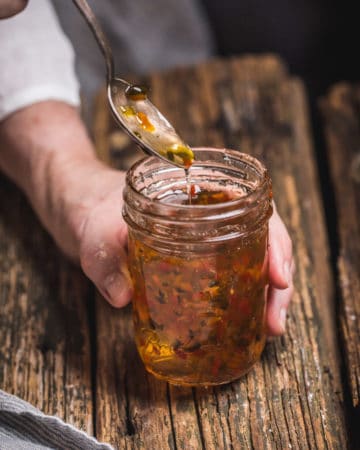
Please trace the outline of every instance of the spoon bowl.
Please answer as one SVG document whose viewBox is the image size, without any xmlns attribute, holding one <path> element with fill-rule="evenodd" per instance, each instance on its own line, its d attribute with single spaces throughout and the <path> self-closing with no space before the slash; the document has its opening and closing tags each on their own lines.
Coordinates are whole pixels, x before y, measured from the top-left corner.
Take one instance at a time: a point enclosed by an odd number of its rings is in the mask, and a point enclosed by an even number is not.
<svg viewBox="0 0 360 450">
<path fill-rule="evenodd" d="M 190 147 L 180 138 L 175 129 L 148 98 L 146 90 L 115 76 L 112 50 L 94 14 L 86 0 L 72 0 L 86 20 L 95 37 L 104 56 L 106 65 L 107 87 L 107 95 L 109 104 L 116 123 L 130 136 L 145 153 L 159 157 L 176 166 L 188 169 L 194 160 L 194 155 Z"/>
<path fill-rule="evenodd" d="M 107 87 L 107 95 L 112 113 L 118 125 L 120 125 L 141 148 L 146 153 L 150 155 L 155 155 L 173 164 L 181 167 L 188 168 L 193 161 L 194 156 L 192 150 L 181 139 L 171 124 L 147 97 L 146 93 L 143 90 L 143 95 L 129 95 L 127 94 L 130 89 L 139 88 L 120 78 L 113 77 Z"/>
</svg>

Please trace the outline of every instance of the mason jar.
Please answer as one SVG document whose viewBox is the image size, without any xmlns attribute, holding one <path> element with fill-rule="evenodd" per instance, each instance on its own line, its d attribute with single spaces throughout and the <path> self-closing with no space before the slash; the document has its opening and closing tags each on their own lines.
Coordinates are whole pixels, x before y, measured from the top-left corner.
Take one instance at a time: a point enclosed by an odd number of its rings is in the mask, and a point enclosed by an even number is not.
<svg viewBox="0 0 360 450">
<path fill-rule="evenodd" d="M 251 368 L 261 355 L 266 339 L 265 319 L 268 278 L 268 222 L 272 212 L 271 181 L 263 164 L 250 155 L 227 149 L 200 148 L 194 150 L 195 160 L 188 173 L 155 157 L 148 157 L 138 162 L 129 170 L 124 195 L 124 218 L 128 225 L 128 264 L 134 287 L 133 304 L 133 321 L 137 348 L 147 370 L 157 377 L 174 384 L 192 386 L 223 384 L 239 378 Z"/>
</svg>

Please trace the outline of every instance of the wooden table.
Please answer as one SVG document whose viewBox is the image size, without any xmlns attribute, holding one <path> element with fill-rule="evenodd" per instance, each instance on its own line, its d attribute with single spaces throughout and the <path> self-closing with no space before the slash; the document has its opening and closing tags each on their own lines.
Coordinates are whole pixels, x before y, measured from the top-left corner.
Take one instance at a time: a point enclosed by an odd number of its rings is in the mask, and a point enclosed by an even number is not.
<svg viewBox="0 0 360 450">
<path fill-rule="evenodd" d="M 360 385 L 360 193 L 360 89 L 346 84 L 337 86 L 321 103 L 331 171 L 329 193 L 337 210 L 326 216 L 336 221 L 338 234 L 328 233 L 324 210 L 316 162 L 305 90 L 301 80 L 290 76 L 281 61 L 274 56 L 248 57 L 223 61 L 217 60 L 188 69 L 181 69 L 150 77 L 153 101 L 168 117 L 191 145 L 211 145 L 237 148 L 261 158 L 270 169 L 277 206 L 292 235 L 297 271 L 295 280 L 296 290 L 288 316 L 286 336 L 269 341 L 260 361 L 250 373 L 238 381 L 218 388 L 194 389 L 170 386 L 145 373 L 133 343 L 130 308 L 114 311 L 97 293 L 81 272 L 62 257 L 35 217 L 23 195 L 6 178 L 1 178 L 0 203 L 0 388 L 29 401 L 47 413 L 56 415 L 120 449 L 328 449 L 357 448 L 358 442 Z M 117 167 L 127 167 L 139 154 L 127 137 L 113 126 L 103 94 L 98 99 L 92 132 L 101 158 Z M 337 267 L 330 258 L 330 247 L 338 261 Z"/>
</svg>

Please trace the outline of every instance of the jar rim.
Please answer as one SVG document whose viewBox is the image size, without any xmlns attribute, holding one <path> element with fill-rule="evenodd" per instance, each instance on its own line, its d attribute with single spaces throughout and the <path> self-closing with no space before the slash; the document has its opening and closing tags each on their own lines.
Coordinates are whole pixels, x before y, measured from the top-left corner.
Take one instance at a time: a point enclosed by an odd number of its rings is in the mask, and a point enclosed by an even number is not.
<svg viewBox="0 0 360 450">
<path fill-rule="evenodd" d="M 131 191 L 131 195 L 137 198 L 141 201 L 145 199 L 153 204 L 170 209 L 175 208 L 179 211 L 191 211 L 201 214 L 211 215 L 211 211 L 219 211 L 234 210 L 234 208 L 238 211 L 249 206 L 258 200 L 269 186 L 270 180 L 267 169 L 261 161 L 249 154 L 241 152 L 237 150 L 225 148 L 201 147 L 191 148 L 197 156 L 204 152 L 222 153 L 224 161 L 233 159 L 244 162 L 256 170 L 258 174 L 258 182 L 255 189 L 239 197 L 214 204 L 198 205 L 200 204 L 173 204 L 163 202 L 157 198 L 152 198 L 145 195 L 134 187 L 133 179 L 138 169 L 143 165 L 145 170 L 147 164 L 149 168 L 152 163 L 158 163 L 157 171 L 163 169 L 171 171 L 182 170 L 154 156 L 146 156 L 135 163 L 128 171 L 126 177 L 126 187 Z M 195 160 L 189 171 L 205 164 L 210 168 L 213 160 L 208 160 L 204 161 L 195 159 Z M 214 165 L 219 162 L 214 160 Z"/>
<path fill-rule="evenodd" d="M 123 216 L 132 231 L 141 234 L 143 239 L 161 241 L 164 248 L 170 245 L 173 252 L 175 245 L 197 245 L 206 242 L 220 242 L 235 238 L 249 238 L 266 225 L 272 213 L 271 194 L 271 181 L 266 168 L 261 162 L 252 156 L 235 150 L 202 147 L 193 149 L 195 154 L 195 169 L 191 174 L 191 182 L 198 183 L 203 187 L 209 184 L 212 191 L 215 187 L 221 190 L 228 189 L 239 194 L 239 197 L 219 203 L 201 205 L 175 203 L 157 198 L 159 196 L 167 199 L 170 191 L 176 195 L 179 188 L 185 193 L 186 181 L 184 170 L 155 157 L 147 157 L 139 161 L 128 171 L 126 186 L 123 193 L 124 199 Z"/>
</svg>

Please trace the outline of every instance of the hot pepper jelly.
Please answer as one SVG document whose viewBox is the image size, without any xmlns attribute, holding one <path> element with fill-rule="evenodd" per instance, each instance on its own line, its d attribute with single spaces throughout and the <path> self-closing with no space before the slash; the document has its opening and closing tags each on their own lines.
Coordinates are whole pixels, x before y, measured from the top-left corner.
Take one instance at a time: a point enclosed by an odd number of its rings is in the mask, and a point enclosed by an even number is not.
<svg viewBox="0 0 360 450">
<path fill-rule="evenodd" d="M 159 378 L 175 384 L 193 386 L 223 384 L 238 378 L 250 369 L 260 356 L 265 342 L 265 324 L 266 292 L 268 281 L 268 221 L 271 214 L 271 182 L 263 165 L 253 157 L 235 151 L 204 148 L 194 150 L 195 161 L 190 170 L 190 189 L 187 184 L 183 170 L 156 158 L 146 158 L 134 165 L 127 174 L 127 183 L 124 193 L 125 204 L 123 213 L 129 229 L 129 267 L 134 286 L 133 313 L 136 344 L 147 370 Z"/>
</svg>

